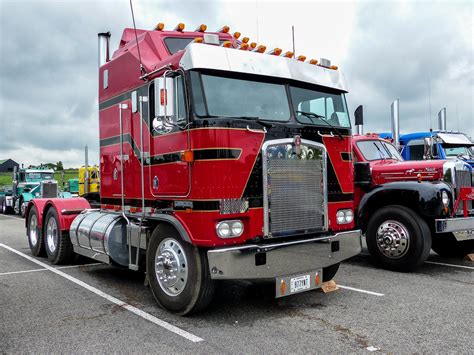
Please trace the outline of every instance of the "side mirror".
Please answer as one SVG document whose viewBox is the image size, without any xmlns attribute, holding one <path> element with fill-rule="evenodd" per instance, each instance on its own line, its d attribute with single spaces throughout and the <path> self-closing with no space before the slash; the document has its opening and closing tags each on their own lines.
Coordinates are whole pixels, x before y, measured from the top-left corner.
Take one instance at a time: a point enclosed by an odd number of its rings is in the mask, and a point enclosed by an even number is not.
<svg viewBox="0 0 474 355">
<path fill-rule="evenodd" d="M 158 117 L 162 117 L 166 120 L 169 118 L 174 116 L 174 79 L 167 77 L 161 77 L 154 80 L 155 88 L 154 98 L 155 104 L 155 113 Z"/>
</svg>

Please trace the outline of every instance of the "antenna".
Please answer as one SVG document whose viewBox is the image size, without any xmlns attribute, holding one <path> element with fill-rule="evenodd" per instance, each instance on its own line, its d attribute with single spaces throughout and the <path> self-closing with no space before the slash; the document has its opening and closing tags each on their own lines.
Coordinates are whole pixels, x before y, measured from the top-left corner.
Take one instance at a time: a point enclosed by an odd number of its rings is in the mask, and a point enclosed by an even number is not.
<svg viewBox="0 0 474 355">
<path fill-rule="evenodd" d="M 428 91 L 429 107 L 429 112 L 430 128 L 430 132 L 432 132 L 432 125 L 431 108 L 431 104 L 430 87 L 430 77 L 428 77 Z"/>
<path fill-rule="evenodd" d="M 258 7 L 258 0 L 256 0 L 255 7 L 256 5 L 256 31 L 257 43 L 259 43 L 259 24 Z"/>
<path fill-rule="evenodd" d="M 292 25 L 292 35 L 293 51 L 293 57 L 296 58 L 295 45 L 294 27 L 294 25 Z"/>
<path fill-rule="evenodd" d="M 458 105 L 456 102 L 456 108 L 457 124 L 457 130 L 459 133 L 459 120 L 458 109 Z"/>
<path fill-rule="evenodd" d="M 145 68 L 144 67 L 142 63 L 140 50 L 139 46 L 137 33 L 133 9 L 132 0 L 130 0 L 130 6 L 133 23 L 136 41 L 137 46 L 138 54 L 140 65 L 140 73 L 141 75 L 146 74 Z"/>
</svg>

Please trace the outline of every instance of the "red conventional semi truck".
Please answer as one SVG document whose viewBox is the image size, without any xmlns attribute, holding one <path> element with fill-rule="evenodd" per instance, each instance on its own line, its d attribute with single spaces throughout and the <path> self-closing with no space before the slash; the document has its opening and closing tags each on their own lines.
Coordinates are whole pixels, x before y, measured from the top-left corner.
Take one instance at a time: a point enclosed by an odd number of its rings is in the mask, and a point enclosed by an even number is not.
<svg viewBox="0 0 474 355">
<path fill-rule="evenodd" d="M 264 47 L 248 43 L 248 38 L 238 41 L 239 33 L 231 35 L 227 26 L 215 33 L 207 33 L 203 25 L 193 32 L 185 32 L 182 24 L 167 32 L 160 23 L 154 31 L 124 29 L 119 47 L 109 59 L 109 33 L 99 34 L 99 94 L 101 209 L 91 209 L 86 199 L 35 199 L 28 207 L 26 222 L 28 239 L 34 256 L 45 253 L 54 264 L 64 262 L 74 253 L 135 270 L 145 268 L 152 293 L 163 308 L 182 315 L 197 311 L 209 304 L 216 279 L 275 279 L 276 298 L 320 287 L 322 282 L 332 279 L 342 261 L 361 251 L 361 233 L 353 225 L 353 168 L 351 158 L 351 131 L 345 98 L 346 88 L 342 74 L 326 60 L 304 62 L 304 57 L 292 58 L 294 54 L 276 49 L 266 53 Z"/>
<path fill-rule="evenodd" d="M 470 165 L 464 161 L 429 160 L 413 161 L 405 161 L 392 143 L 376 134 L 362 134 L 362 106 L 356 110 L 356 133 L 352 139 L 355 165 L 355 197 L 357 223 L 365 235 L 368 249 L 373 259 L 382 266 L 390 269 L 408 271 L 413 269 L 424 262 L 432 249 L 441 256 L 450 257 L 461 257 L 474 251 L 474 174 Z M 392 127 L 398 127 L 398 110 L 392 110 Z"/>
</svg>

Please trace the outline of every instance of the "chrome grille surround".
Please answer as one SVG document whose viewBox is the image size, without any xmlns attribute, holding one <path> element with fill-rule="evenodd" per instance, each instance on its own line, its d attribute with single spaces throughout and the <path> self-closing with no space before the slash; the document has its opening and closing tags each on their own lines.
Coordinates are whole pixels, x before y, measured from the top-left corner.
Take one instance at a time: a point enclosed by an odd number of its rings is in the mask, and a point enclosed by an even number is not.
<svg viewBox="0 0 474 355">
<path fill-rule="evenodd" d="M 41 182 L 41 187 L 40 185 L 41 192 L 41 194 L 40 192 L 42 198 L 54 198 L 58 196 L 58 185 L 57 181 L 53 180 L 46 180 Z"/>
<path fill-rule="evenodd" d="M 312 141 L 289 138 L 269 141 L 265 142 L 262 148 L 264 227 L 264 237 L 269 238 L 328 231 L 327 195 L 327 152 L 324 145 Z"/>
<path fill-rule="evenodd" d="M 454 194 L 453 199 L 456 200 L 459 195 L 461 187 L 470 187 L 474 186 L 473 182 L 474 176 L 474 172 L 470 166 L 466 163 L 459 160 L 454 161 L 448 161 L 443 164 L 443 180 L 451 185 L 453 189 Z M 458 208 L 455 214 L 463 214 L 463 202 L 458 205 Z M 468 201 L 468 210 L 473 210 L 473 205 L 472 201 Z"/>
</svg>

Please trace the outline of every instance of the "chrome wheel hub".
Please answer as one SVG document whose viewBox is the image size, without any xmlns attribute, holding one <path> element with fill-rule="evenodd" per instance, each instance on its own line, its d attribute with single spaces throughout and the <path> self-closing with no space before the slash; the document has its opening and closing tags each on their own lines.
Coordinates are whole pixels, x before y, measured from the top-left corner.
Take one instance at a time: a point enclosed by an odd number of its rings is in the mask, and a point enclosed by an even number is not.
<svg viewBox="0 0 474 355">
<path fill-rule="evenodd" d="M 54 218 L 50 218 L 48 221 L 46 231 L 46 243 L 50 252 L 50 253 L 54 253 L 56 250 L 58 242 L 58 236 L 59 232 L 57 226 L 56 220 Z"/>
<path fill-rule="evenodd" d="M 392 259 L 396 259 L 400 258 L 406 254 L 409 248 L 410 240 L 409 234 L 405 226 L 398 221 L 388 220 L 380 225 L 377 231 L 376 239 L 377 245 L 380 251 L 387 257 Z"/>
<path fill-rule="evenodd" d="M 37 242 L 38 242 L 37 227 L 37 218 L 36 214 L 33 214 L 30 219 L 29 228 L 29 236 L 30 242 L 32 246 L 36 246 Z"/>
<path fill-rule="evenodd" d="M 156 277 L 161 288 L 165 293 L 171 296 L 176 296 L 180 294 L 186 286 L 188 274 L 188 265 L 184 250 L 180 244 L 175 240 L 170 238 L 165 238 L 160 244 L 157 250 L 155 258 L 155 269 Z"/>
</svg>

